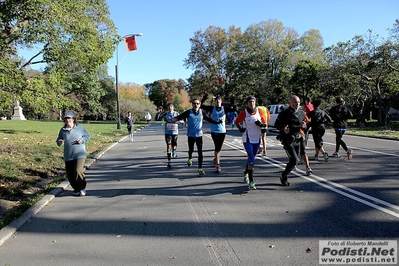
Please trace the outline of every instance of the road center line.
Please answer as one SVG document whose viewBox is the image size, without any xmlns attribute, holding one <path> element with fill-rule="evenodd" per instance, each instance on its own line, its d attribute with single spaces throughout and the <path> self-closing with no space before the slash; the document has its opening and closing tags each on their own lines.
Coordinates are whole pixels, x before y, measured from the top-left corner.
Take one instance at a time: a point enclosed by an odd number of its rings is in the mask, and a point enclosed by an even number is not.
<svg viewBox="0 0 399 266">
<path fill-rule="evenodd" d="M 328 189 L 334 192 L 354 200 L 378 210 L 384 212 L 397 218 L 399 218 L 399 213 L 388 209 L 383 206 L 399 211 L 399 206 L 393 204 L 385 201 L 363 193 L 339 184 L 313 174 L 310 176 L 305 176 L 303 171 L 299 169 L 290 173 Z M 266 158 L 257 156 L 256 159 L 257 159 L 281 169 L 285 169 L 285 164 L 280 161 L 273 159 L 269 157 Z M 246 153 L 241 145 L 237 145 L 237 142 L 233 142 L 225 141 L 225 145 L 230 147 L 245 154 Z M 209 134 L 204 134 L 205 137 L 211 138 Z M 377 205 L 377 203 L 381 205 Z"/>
</svg>

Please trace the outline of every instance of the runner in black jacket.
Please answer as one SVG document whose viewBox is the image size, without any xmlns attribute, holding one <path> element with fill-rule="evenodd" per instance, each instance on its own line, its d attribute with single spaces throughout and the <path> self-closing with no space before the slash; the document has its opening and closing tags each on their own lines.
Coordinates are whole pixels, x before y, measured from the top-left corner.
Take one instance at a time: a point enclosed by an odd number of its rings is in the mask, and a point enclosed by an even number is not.
<svg viewBox="0 0 399 266">
<path fill-rule="evenodd" d="M 323 143 L 323 137 L 325 133 L 325 127 L 324 123 L 326 122 L 330 122 L 331 121 L 331 117 L 325 112 L 319 108 L 321 101 L 319 100 L 314 100 L 313 102 L 314 110 L 309 113 L 310 125 L 312 129 L 312 134 L 315 147 L 315 161 L 318 161 L 318 156 L 320 151 L 321 152 L 324 158 L 324 162 L 328 162 L 328 153 L 324 150 Z"/>
<path fill-rule="evenodd" d="M 288 175 L 296 166 L 298 162 L 298 156 L 295 147 L 299 145 L 299 152 L 306 166 L 306 175 L 310 175 L 312 173 L 312 169 L 310 167 L 308 157 L 305 151 L 305 136 L 304 131 L 308 125 L 306 125 L 307 119 L 305 113 L 299 109 L 300 105 L 300 100 L 298 96 L 294 95 L 290 97 L 289 104 L 290 106 L 279 114 L 277 120 L 276 118 L 275 126 L 280 132 L 278 138 L 282 143 L 285 150 L 289 158 L 289 162 L 288 162 L 284 171 L 280 175 L 280 180 L 283 186 L 288 186 L 291 184 L 287 181 Z"/>
<path fill-rule="evenodd" d="M 335 151 L 333 154 L 334 157 L 339 157 L 339 152 L 340 146 L 342 146 L 346 152 L 349 160 L 351 160 L 353 155 L 353 150 L 349 149 L 343 139 L 343 136 L 346 130 L 347 126 L 347 119 L 352 118 L 353 116 L 352 112 L 345 106 L 344 107 L 345 102 L 342 97 L 337 97 L 336 100 L 336 105 L 330 109 L 329 113 L 333 121 L 333 124 L 336 136 L 336 146 Z"/>
</svg>

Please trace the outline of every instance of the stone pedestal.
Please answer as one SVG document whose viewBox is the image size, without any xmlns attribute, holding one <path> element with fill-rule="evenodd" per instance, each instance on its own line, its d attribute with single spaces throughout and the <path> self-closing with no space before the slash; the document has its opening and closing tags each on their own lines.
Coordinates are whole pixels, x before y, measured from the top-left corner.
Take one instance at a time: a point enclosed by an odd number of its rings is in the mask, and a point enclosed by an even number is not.
<svg viewBox="0 0 399 266">
<path fill-rule="evenodd" d="M 12 120 L 26 120 L 26 119 L 22 111 L 22 107 L 20 107 L 19 102 L 20 101 L 16 101 L 16 106 L 15 106 L 13 111 L 13 115 L 11 119 Z"/>
</svg>

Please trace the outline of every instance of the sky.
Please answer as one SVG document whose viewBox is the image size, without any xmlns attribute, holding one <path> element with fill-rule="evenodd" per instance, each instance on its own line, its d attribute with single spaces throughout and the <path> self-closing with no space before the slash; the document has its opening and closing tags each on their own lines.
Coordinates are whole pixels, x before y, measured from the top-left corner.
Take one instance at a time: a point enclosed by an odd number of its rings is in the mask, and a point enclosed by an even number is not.
<svg viewBox="0 0 399 266">
<path fill-rule="evenodd" d="M 235 0 L 106 0 L 110 12 L 110 16 L 118 30 L 120 36 L 142 33 L 143 37 L 136 37 L 137 50 L 128 53 L 124 41 L 119 43 L 113 57 L 108 62 L 108 75 L 115 77 L 115 66 L 118 61 L 118 82 L 130 82 L 142 85 L 162 79 L 180 79 L 187 80 L 194 71 L 190 69 L 186 69 L 183 64 L 189 53 L 191 48 L 190 38 L 194 37 L 194 33 L 199 30 L 206 30 L 210 25 L 227 29 L 232 25 L 244 32 L 248 26 L 272 19 L 278 20 L 286 27 L 294 29 L 301 35 L 312 29 L 318 29 L 323 37 L 325 47 L 350 40 L 356 35 L 365 35 L 369 29 L 383 37 L 387 36 L 387 29 L 392 28 L 395 20 L 399 18 L 399 0 L 249 0 L 241 1 Z"/>
<path fill-rule="evenodd" d="M 137 50 L 128 53 L 123 40 L 118 46 L 118 82 L 130 82 L 142 85 L 162 79 L 188 79 L 194 70 L 184 68 L 183 61 L 188 57 L 191 47 L 190 38 L 194 37 L 194 33 L 199 30 L 204 30 L 210 26 L 220 27 L 226 29 L 233 25 L 241 28 L 243 33 L 249 25 L 272 19 L 280 21 L 286 27 L 295 29 L 300 36 L 310 29 L 318 29 L 323 37 L 325 47 L 350 40 L 356 35 L 365 35 L 369 29 L 383 37 L 387 37 L 387 29 L 393 27 L 395 19 L 399 19 L 399 0 L 393 0 L 265 0 L 147 0 L 143 1 L 135 0 L 107 0 L 111 18 L 117 27 L 119 35 L 123 36 L 131 34 L 143 33 L 143 37 L 136 37 Z M 114 57 L 108 61 L 109 75 L 115 76 L 116 51 Z"/>
</svg>

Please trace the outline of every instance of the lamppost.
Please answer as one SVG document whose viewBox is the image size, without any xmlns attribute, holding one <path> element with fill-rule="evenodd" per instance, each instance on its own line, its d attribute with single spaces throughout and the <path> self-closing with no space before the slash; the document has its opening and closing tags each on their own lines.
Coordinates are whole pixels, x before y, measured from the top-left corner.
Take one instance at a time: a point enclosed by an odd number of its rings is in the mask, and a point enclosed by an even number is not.
<svg viewBox="0 0 399 266">
<path fill-rule="evenodd" d="M 117 45 L 116 52 L 116 56 L 117 62 L 115 66 L 115 70 L 116 86 L 117 107 L 117 129 L 119 130 L 121 129 L 121 125 L 120 106 L 119 88 L 118 81 L 118 67 L 119 63 L 118 54 L 118 47 Z M 123 37 L 126 43 L 128 37 L 133 37 L 133 42 L 134 40 L 134 36 L 138 36 L 139 37 L 143 36 L 142 32 L 137 34 L 132 34 L 126 35 Z M 135 43 L 134 44 L 134 48 L 132 49 L 129 48 L 131 47 L 128 47 L 128 52 L 132 50 L 136 50 L 137 49 Z"/>
</svg>

